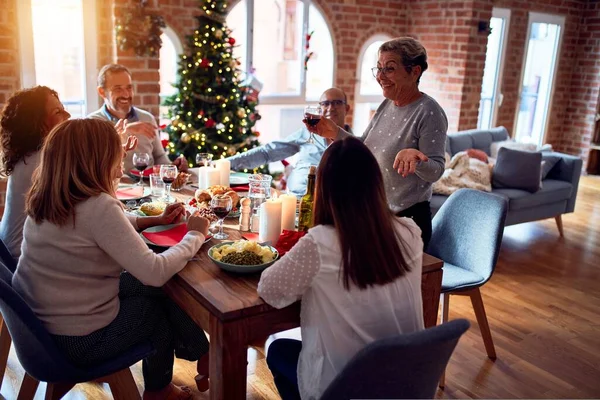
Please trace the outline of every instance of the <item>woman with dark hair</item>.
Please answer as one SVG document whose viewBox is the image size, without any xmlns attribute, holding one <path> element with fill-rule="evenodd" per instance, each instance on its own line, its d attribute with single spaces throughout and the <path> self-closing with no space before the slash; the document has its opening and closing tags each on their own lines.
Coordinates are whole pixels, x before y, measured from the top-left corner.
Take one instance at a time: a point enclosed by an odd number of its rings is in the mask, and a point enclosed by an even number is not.
<svg viewBox="0 0 600 400">
<path fill-rule="evenodd" d="M 12 282 L 14 288 L 29 305 L 69 360 L 77 366 L 85 368 L 100 364 L 116 357 L 138 343 L 150 342 L 156 352 L 143 360 L 144 400 L 164 399 L 179 400 L 192 398 L 189 389 L 176 386 L 172 383 L 174 355 L 195 362 L 208 353 L 208 341 L 203 331 L 159 288 L 183 268 L 203 244 L 208 231 L 209 221 L 201 217 L 189 217 L 187 224 L 188 232 L 178 244 L 159 254 L 149 249 L 136 230 L 177 222 L 186 211 L 181 204 L 170 204 L 161 216 L 141 217 L 125 214 L 121 203 L 116 199 L 114 182 L 122 176 L 122 159 L 125 154 L 119 136 L 110 122 L 91 119 L 76 119 L 59 124 L 50 132 L 40 153 L 40 167 L 36 169 L 27 199 L 22 251 Z"/>
<path fill-rule="evenodd" d="M 314 212 L 314 227 L 281 259 L 262 273 L 258 288 L 259 295 L 268 303 L 277 308 L 283 308 L 302 298 L 301 323 L 302 341 L 283 339 L 276 340 L 269 348 L 267 362 L 274 376 L 275 382 L 283 399 L 317 399 L 350 359 L 366 345 L 378 339 L 416 331 L 423 329 L 423 319 L 421 294 L 422 248 L 421 231 L 412 219 L 395 217 L 387 204 L 382 175 L 376 160 L 367 147 L 356 138 L 349 137 L 333 143 L 325 152 L 318 168 Z"/>
<path fill-rule="evenodd" d="M 2 112 L 0 119 L 0 142 L 2 154 L 2 165 L 0 169 L 0 174 L 8 177 L 8 181 L 4 215 L 0 223 L 0 237 L 14 257 L 19 259 L 25 218 L 25 194 L 31 186 L 31 179 L 33 172 L 39 163 L 39 151 L 46 136 L 54 126 L 70 118 L 70 114 L 65 110 L 54 90 L 43 85 L 15 92 L 8 100 Z"/>
</svg>

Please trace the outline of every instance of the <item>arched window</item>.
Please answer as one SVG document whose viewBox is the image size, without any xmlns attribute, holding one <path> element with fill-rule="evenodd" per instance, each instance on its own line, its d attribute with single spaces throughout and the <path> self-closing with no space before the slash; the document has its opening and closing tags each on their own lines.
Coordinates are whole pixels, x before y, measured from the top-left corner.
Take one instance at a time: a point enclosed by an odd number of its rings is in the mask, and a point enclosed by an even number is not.
<svg viewBox="0 0 600 400">
<path fill-rule="evenodd" d="M 230 11 L 227 18 L 227 25 L 236 41 L 237 45 L 233 54 L 240 59 L 242 71 L 253 71 L 257 79 L 263 83 L 258 109 L 263 118 L 256 125 L 256 130 L 260 132 L 260 140 L 265 143 L 288 135 L 302 127 L 303 109 L 308 102 L 316 103 L 324 90 L 332 86 L 334 71 L 334 61 L 333 42 L 330 30 L 321 11 L 308 0 L 240 0 Z M 308 53 L 313 52 L 305 71 L 304 62 L 306 51 L 306 39 L 309 32 L 314 32 L 309 42 Z"/>
<path fill-rule="evenodd" d="M 159 52 L 160 100 L 161 100 L 160 115 L 161 123 L 168 120 L 167 115 L 168 107 L 161 106 L 165 98 L 176 93 L 177 89 L 172 86 L 176 83 L 179 57 L 183 52 L 183 48 L 177 35 L 172 28 L 166 27 L 161 35 L 162 45 Z"/>
<path fill-rule="evenodd" d="M 382 91 L 379 85 L 372 74 L 371 68 L 377 66 L 378 50 L 382 43 L 392 38 L 382 35 L 378 35 L 369 39 L 363 46 L 361 50 L 359 62 L 358 75 L 358 81 L 356 87 L 356 91 L 354 108 L 353 131 L 358 136 L 362 136 L 371 118 L 380 104 L 383 100 Z"/>
</svg>

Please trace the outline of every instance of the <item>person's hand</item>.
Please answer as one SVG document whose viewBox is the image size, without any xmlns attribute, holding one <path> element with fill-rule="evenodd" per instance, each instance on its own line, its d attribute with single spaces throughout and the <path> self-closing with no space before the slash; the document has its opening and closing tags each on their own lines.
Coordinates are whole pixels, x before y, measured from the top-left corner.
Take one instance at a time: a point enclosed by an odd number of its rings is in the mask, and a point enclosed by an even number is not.
<svg viewBox="0 0 600 400">
<path fill-rule="evenodd" d="M 208 234 L 208 230 L 210 225 L 210 221 L 207 218 L 199 216 L 192 216 L 188 218 L 187 225 L 188 231 L 196 231 L 202 233 L 206 237 Z"/>
<path fill-rule="evenodd" d="M 127 152 L 133 150 L 137 147 L 138 142 L 137 137 L 133 136 L 128 136 L 127 139 L 126 143 L 122 146 L 126 153 Z"/>
<path fill-rule="evenodd" d="M 304 118 L 302 121 L 310 132 L 317 134 L 322 137 L 333 140 L 337 137 L 339 127 L 330 119 L 322 116 L 316 126 L 310 126 Z"/>
<path fill-rule="evenodd" d="M 411 174 L 415 173 L 416 167 L 418 162 L 423 161 L 423 162 L 428 161 L 428 157 L 418 150 L 416 149 L 410 148 L 408 149 L 404 149 L 397 153 L 394 161 L 393 168 L 397 170 L 398 174 L 399 174 L 405 177 Z"/>
<path fill-rule="evenodd" d="M 124 119 L 120 119 L 115 125 L 115 129 L 119 135 L 119 136 L 123 136 L 125 132 L 125 126 L 126 120 Z"/>
<path fill-rule="evenodd" d="M 152 140 L 157 134 L 157 128 L 153 125 L 149 123 L 139 121 L 130 123 L 125 121 L 123 126 L 124 128 L 124 134 L 137 136 L 142 135 L 147 137 Z"/>
<path fill-rule="evenodd" d="M 169 204 L 165 209 L 159 218 L 159 225 L 165 225 L 175 223 L 179 221 L 180 219 L 186 215 L 186 211 L 184 205 L 181 203 L 175 203 L 173 204 Z"/>
<path fill-rule="evenodd" d="M 181 155 L 173 161 L 173 165 L 177 166 L 178 170 L 184 172 L 188 171 L 188 166 L 186 158 L 182 155 Z"/>
</svg>

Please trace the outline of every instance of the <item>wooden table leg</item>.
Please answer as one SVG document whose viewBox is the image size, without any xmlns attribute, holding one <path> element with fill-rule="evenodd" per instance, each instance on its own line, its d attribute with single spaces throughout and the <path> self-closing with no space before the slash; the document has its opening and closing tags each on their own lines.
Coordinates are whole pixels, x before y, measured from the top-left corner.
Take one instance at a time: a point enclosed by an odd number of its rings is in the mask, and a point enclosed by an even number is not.
<svg viewBox="0 0 600 400">
<path fill-rule="evenodd" d="M 211 314 L 210 319 L 210 385 L 209 394 L 211 400 L 241 400 L 246 398 L 247 352 L 247 336 L 244 328 L 245 324 L 238 322 L 223 323 Z"/>
<path fill-rule="evenodd" d="M 439 269 L 423 274 L 422 279 L 422 286 L 421 288 L 422 292 L 423 308 L 424 324 L 425 328 L 428 328 L 436 326 L 439 306 L 439 300 L 441 292 L 441 286 L 443 270 Z"/>
</svg>

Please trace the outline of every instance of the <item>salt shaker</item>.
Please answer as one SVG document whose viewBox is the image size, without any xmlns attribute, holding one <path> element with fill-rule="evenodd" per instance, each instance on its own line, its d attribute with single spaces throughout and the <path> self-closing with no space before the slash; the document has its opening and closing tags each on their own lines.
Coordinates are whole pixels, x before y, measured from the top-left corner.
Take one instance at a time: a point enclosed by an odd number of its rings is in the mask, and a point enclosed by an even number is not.
<svg viewBox="0 0 600 400">
<path fill-rule="evenodd" d="M 250 207 L 251 201 L 248 197 L 240 199 L 241 213 L 239 222 L 241 231 L 250 231 L 250 217 L 251 211 Z"/>
</svg>

